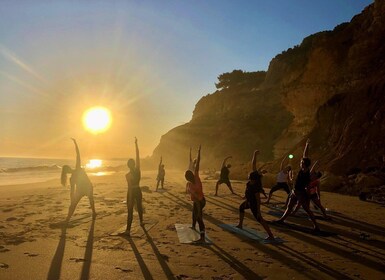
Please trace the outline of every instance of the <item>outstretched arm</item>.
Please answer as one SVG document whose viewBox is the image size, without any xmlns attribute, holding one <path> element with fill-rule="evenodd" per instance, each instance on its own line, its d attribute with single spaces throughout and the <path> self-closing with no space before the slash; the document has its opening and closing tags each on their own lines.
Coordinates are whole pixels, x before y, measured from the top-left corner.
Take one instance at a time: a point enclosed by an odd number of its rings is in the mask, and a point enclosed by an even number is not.
<svg viewBox="0 0 385 280">
<path fill-rule="evenodd" d="M 310 170 L 310 172 L 314 172 L 313 171 L 318 163 L 318 159 L 313 165 Z"/>
<path fill-rule="evenodd" d="M 286 155 L 287 157 L 286 153 L 285 155 L 282 161 L 281 160 L 280 171 L 284 170 L 283 169 L 284 163 L 286 159 Z"/>
<path fill-rule="evenodd" d="M 232 158 L 232 156 L 227 156 L 229 157 L 226 157 L 223 161 L 221 168 L 223 168 L 225 165 L 228 159 Z"/>
<path fill-rule="evenodd" d="M 158 167 L 160 170 L 162 163 L 162 155 L 160 158 L 160 162 Z"/>
<path fill-rule="evenodd" d="M 200 159 L 201 157 L 201 145 L 199 145 L 197 158 L 195 168 L 195 174 L 199 174 Z"/>
<path fill-rule="evenodd" d="M 308 153 L 310 141 L 310 139 L 307 139 L 303 153 L 303 158 L 307 158 L 308 157 Z"/>
<path fill-rule="evenodd" d="M 80 153 L 76 140 L 73 138 L 71 138 L 73 141 L 74 142 L 77 156 L 76 157 L 76 168 L 77 170 L 81 168 L 81 162 Z"/>
<path fill-rule="evenodd" d="M 140 162 L 139 151 L 137 138 L 135 136 L 135 140 L 136 156 L 136 166 L 139 171 L 140 169 Z"/>
<path fill-rule="evenodd" d="M 252 163 L 252 169 L 253 171 L 257 171 L 256 163 L 257 157 L 258 153 L 259 155 L 259 150 L 255 150 L 253 154 Z"/>
</svg>

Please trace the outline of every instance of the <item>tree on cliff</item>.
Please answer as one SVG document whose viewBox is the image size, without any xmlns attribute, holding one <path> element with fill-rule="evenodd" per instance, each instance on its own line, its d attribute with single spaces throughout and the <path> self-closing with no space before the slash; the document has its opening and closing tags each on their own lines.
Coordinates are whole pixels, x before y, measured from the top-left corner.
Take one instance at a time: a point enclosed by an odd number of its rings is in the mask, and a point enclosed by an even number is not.
<svg viewBox="0 0 385 280">
<path fill-rule="evenodd" d="M 231 72 L 224 73 L 218 76 L 218 81 L 215 85 L 218 90 L 233 88 L 237 89 L 238 88 L 248 89 L 250 90 L 254 88 L 258 88 L 264 80 L 266 76 L 266 71 L 249 72 L 245 72 L 241 70 L 234 70 Z"/>
</svg>

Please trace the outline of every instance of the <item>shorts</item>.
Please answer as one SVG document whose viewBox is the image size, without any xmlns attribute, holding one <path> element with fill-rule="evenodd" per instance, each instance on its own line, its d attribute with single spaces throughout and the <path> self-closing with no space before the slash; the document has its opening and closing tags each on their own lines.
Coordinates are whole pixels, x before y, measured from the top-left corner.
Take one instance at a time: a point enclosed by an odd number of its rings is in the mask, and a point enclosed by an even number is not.
<svg viewBox="0 0 385 280">
<path fill-rule="evenodd" d="M 228 179 L 219 179 L 218 182 L 218 184 L 222 184 L 231 185 L 230 180 Z"/>
<path fill-rule="evenodd" d="M 271 188 L 270 193 L 272 193 L 280 189 L 281 189 L 285 190 L 287 194 L 290 194 L 290 189 L 287 183 L 285 182 L 277 182 L 276 185 L 275 185 Z"/>
</svg>

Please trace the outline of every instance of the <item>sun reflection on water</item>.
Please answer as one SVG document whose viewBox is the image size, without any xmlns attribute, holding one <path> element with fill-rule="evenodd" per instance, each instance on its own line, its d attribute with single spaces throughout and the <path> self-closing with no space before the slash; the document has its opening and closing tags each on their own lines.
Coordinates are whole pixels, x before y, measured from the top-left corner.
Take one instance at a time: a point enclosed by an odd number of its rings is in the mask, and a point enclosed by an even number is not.
<svg viewBox="0 0 385 280">
<path fill-rule="evenodd" d="M 88 163 L 86 164 L 86 168 L 93 169 L 102 167 L 102 165 L 103 161 L 99 159 L 90 159 Z"/>
</svg>

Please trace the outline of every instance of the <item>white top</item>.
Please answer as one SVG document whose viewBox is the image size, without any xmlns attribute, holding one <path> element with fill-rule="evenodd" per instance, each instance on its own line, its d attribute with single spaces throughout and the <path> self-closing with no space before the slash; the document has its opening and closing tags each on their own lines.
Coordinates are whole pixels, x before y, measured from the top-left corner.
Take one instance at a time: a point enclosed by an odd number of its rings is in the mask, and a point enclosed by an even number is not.
<svg viewBox="0 0 385 280">
<path fill-rule="evenodd" d="M 286 173 L 282 170 L 277 174 L 277 183 L 287 183 L 288 179 L 288 174 Z"/>
</svg>

